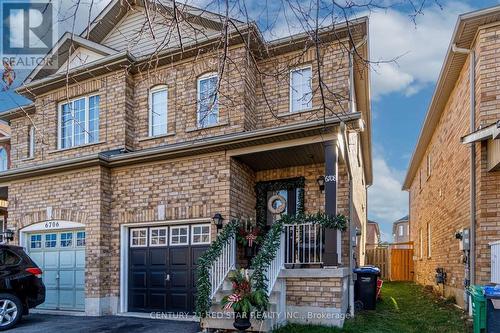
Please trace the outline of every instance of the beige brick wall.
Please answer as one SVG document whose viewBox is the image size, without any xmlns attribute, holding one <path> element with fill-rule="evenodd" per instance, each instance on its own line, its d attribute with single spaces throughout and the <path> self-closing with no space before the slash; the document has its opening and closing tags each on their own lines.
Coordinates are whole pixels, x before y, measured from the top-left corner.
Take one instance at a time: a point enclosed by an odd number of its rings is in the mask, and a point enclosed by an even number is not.
<svg viewBox="0 0 500 333">
<path fill-rule="evenodd" d="M 334 277 L 328 278 L 323 277 L 321 278 L 286 278 L 286 303 L 290 306 L 299 306 L 329 308 L 342 308 L 342 301 L 343 279 Z"/>
<path fill-rule="evenodd" d="M 462 297 L 464 270 L 459 243 L 453 235 L 461 228 L 466 228 L 470 226 L 469 174 L 470 148 L 460 143 L 460 138 L 469 133 L 469 60 L 467 60 L 446 105 L 419 169 L 410 188 L 410 239 L 415 242 L 415 278 L 418 283 L 435 286 L 434 279 L 435 269 L 442 266 L 447 271 L 448 279 L 443 292 L 448 296 L 455 296 L 460 305 L 464 303 Z M 490 279 L 490 255 L 489 242 L 500 239 L 500 229 L 498 223 L 500 215 L 500 172 L 486 172 L 486 143 L 478 144 L 476 146 L 477 203 L 476 242 L 476 283 L 488 283 Z M 487 125 L 499 119 L 498 98 L 498 79 L 500 74 L 498 62 L 498 54 L 500 30 L 497 26 L 480 30 L 475 47 L 477 56 L 476 73 L 476 126 Z M 430 153 L 432 157 L 431 175 L 427 178 L 426 156 Z M 427 224 L 431 229 L 431 255 L 428 254 Z M 422 251 L 420 251 L 420 229 L 422 233 Z"/>
</svg>

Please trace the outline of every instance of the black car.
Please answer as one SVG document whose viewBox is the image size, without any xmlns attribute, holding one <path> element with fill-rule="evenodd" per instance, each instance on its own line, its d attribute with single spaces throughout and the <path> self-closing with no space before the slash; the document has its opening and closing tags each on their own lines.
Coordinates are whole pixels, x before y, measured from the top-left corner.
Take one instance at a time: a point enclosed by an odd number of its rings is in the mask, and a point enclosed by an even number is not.
<svg viewBox="0 0 500 333">
<path fill-rule="evenodd" d="M 22 247 L 7 245 L 0 245 L 0 330 L 5 330 L 14 326 L 20 320 L 22 316 L 28 314 L 29 309 L 35 307 L 45 301 L 45 287 L 42 281 L 42 271 L 24 251 Z"/>
</svg>

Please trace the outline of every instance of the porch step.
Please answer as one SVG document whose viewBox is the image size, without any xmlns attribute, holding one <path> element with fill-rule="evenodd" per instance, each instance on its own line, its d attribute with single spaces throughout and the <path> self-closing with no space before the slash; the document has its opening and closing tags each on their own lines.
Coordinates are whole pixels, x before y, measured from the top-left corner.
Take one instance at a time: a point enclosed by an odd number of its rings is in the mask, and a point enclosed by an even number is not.
<svg viewBox="0 0 500 333">
<path fill-rule="evenodd" d="M 285 291 L 285 279 L 277 279 L 273 289 L 269 297 L 269 308 L 266 314 L 268 316 L 262 320 L 252 319 L 250 321 L 252 326 L 246 331 L 263 332 L 267 332 L 280 325 L 285 322 L 285 317 L 283 299 Z M 233 324 L 234 320 L 232 310 L 224 310 L 220 304 L 223 297 L 229 295 L 232 290 L 232 284 L 227 278 L 212 299 L 212 305 L 210 311 L 211 316 L 201 319 L 200 324 L 201 328 L 206 329 L 235 330 Z"/>
</svg>

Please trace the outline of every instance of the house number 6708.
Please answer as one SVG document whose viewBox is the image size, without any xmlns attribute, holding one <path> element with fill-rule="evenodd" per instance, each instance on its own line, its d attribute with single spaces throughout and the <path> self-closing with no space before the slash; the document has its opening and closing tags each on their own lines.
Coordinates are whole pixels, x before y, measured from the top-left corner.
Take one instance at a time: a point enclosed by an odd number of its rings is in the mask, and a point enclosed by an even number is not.
<svg viewBox="0 0 500 333">
<path fill-rule="evenodd" d="M 55 228 L 59 227 L 59 222 L 47 222 L 46 221 L 45 226 L 46 229 Z"/>
</svg>

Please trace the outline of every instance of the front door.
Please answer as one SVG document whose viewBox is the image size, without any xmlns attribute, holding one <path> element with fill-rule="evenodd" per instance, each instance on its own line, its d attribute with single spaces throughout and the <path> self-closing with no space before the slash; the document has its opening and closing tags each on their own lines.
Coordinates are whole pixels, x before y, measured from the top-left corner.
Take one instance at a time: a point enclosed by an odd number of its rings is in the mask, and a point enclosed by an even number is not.
<svg viewBox="0 0 500 333">
<path fill-rule="evenodd" d="M 164 226 L 133 228 L 129 229 L 129 254 L 128 311 L 137 312 L 163 311 L 168 312 L 194 312 L 196 289 L 196 263 L 198 259 L 205 251 L 210 243 L 210 224 L 198 224 L 194 225 Z"/>
</svg>

